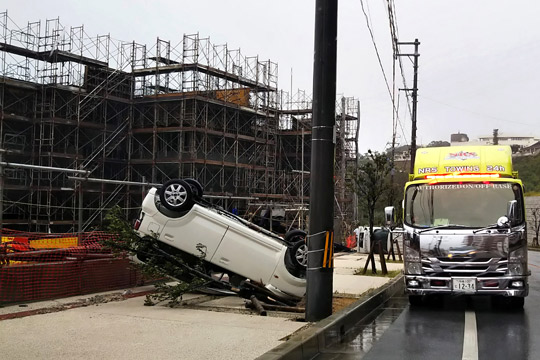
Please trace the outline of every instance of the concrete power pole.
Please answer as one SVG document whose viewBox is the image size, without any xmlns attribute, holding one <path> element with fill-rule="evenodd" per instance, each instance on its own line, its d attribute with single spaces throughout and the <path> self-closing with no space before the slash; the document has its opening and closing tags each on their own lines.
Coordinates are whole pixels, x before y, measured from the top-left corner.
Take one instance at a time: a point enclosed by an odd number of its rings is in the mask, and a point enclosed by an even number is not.
<svg viewBox="0 0 540 360">
<path fill-rule="evenodd" d="M 400 89 L 407 91 L 412 91 L 412 115 L 411 113 L 412 120 L 411 143 L 411 153 L 410 174 L 414 173 L 414 167 L 417 144 L 416 145 L 417 117 L 417 98 L 418 88 L 417 84 L 418 78 L 418 59 L 420 55 L 418 52 L 418 48 L 420 43 L 416 38 L 414 42 L 404 42 L 402 43 L 398 42 L 398 45 L 414 45 L 414 54 L 397 54 L 397 56 L 402 56 L 413 57 L 413 67 L 414 71 L 413 84 L 413 89 Z"/>
<path fill-rule="evenodd" d="M 313 85 L 313 108 L 310 189 L 310 219 L 309 224 L 306 305 L 306 321 L 318 321 L 332 314 L 333 282 L 334 192 L 334 174 L 336 74 L 337 42 L 337 0 L 316 0 Z"/>
</svg>

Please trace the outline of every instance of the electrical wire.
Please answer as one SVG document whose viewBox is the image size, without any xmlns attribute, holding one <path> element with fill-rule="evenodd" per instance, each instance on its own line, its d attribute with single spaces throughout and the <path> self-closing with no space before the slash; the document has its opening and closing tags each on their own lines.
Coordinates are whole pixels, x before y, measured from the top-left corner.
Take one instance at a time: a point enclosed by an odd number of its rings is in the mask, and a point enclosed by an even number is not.
<svg viewBox="0 0 540 360">
<path fill-rule="evenodd" d="M 386 86 L 389 95 L 391 100 L 394 113 L 398 115 L 398 108 L 396 107 L 396 103 L 391 89 L 389 83 L 388 77 L 387 77 L 375 39 L 370 20 L 365 8 L 363 0 L 360 0 L 361 7 L 365 18 L 367 27 L 369 31 L 370 35 L 376 54 L 378 61 Z M 400 128 L 405 139 L 407 139 L 401 121 L 398 121 Z M 402 76 L 404 80 L 403 68 L 400 64 L 402 71 Z M 392 47 L 397 46 L 397 41 L 395 46 L 393 41 Z"/>
<path fill-rule="evenodd" d="M 400 68 L 400 72 L 404 88 L 408 88 L 406 79 L 405 77 L 403 63 L 401 57 L 398 56 L 399 50 L 398 40 L 399 36 L 398 25 L 396 16 L 395 3 L 393 0 L 387 0 L 387 7 L 389 19 L 391 36 L 392 40 L 392 45 L 394 52 L 394 59 L 397 60 Z M 398 103 L 396 112 L 397 116 L 397 121 L 400 127 L 402 133 L 404 137 L 406 145 L 408 145 L 407 138 L 401 121 L 399 115 L 399 100 L 400 98 L 398 94 Z M 409 111 L 409 115 L 412 119 L 412 110 L 410 101 L 410 97 L 407 92 L 405 97 L 407 105 Z"/>
<path fill-rule="evenodd" d="M 385 82 L 387 89 L 391 99 L 393 98 L 388 79 L 385 71 L 382 62 L 378 48 L 375 40 L 373 31 L 371 26 L 370 21 L 365 9 L 363 0 L 360 0 L 361 7 L 362 9 L 371 38 L 377 57 Z"/>
</svg>

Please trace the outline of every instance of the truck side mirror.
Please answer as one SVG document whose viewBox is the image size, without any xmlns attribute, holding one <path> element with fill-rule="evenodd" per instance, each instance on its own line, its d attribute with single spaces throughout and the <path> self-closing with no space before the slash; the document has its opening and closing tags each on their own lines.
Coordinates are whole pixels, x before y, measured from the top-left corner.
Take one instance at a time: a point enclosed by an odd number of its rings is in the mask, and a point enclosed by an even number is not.
<svg viewBox="0 0 540 360">
<path fill-rule="evenodd" d="M 512 200 L 508 202 L 507 209 L 507 217 L 511 225 L 516 223 L 517 218 L 517 209 L 518 211 L 517 204 L 517 200 Z"/>
<path fill-rule="evenodd" d="M 395 226 L 396 221 L 395 210 L 394 206 L 387 206 L 389 207 L 385 207 L 384 212 L 385 210 L 385 216 L 386 224 L 388 227 L 392 227 Z"/>
</svg>

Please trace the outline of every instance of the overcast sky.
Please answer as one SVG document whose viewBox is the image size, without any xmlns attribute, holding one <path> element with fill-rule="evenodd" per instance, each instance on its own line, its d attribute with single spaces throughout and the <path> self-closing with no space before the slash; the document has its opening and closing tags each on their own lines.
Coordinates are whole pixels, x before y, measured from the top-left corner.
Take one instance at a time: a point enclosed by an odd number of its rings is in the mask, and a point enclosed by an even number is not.
<svg viewBox="0 0 540 360">
<path fill-rule="evenodd" d="M 491 134 L 496 127 L 500 135 L 511 134 L 540 136 L 538 103 L 540 70 L 540 0 L 397 0 L 395 7 L 400 42 L 420 41 L 418 88 L 418 143 L 425 144 L 435 140 L 449 140 L 451 133 L 460 132 L 468 134 L 470 138 Z M 10 19 L 23 28 L 27 22 L 59 17 L 65 27 L 84 25 L 86 33 L 93 36 L 107 34 L 116 39 L 154 45 L 158 36 L 176 45 L 184 34 L 199 33 L 201 37 L 209 37 L 215 45 L 227 43 L 230 49 L 239 48 L 244 56 L 256 56 L 277 62 L 279 67 L 279 87 L 288 91 L 300 89 L 312 92 L 313 37 L 314 29 L 314 0 L 230 0 L 168 1 L 162 0 L 94 1 L 50 0 L 45 1 L 3 0 L 0 11 L 7 9 Z M 337 96 L 357 97 L 361 104 L 360 151 L 383 150 L 392 139 L 392 104 L 365 19 L 360 0 L 341 0 L 339 7 Z M 388 81 L 392 87 L 392 51 L 386 0 L 363 0 Z M 410 144 L 410 117 L 404 101 L 404 91 L 401 95 L 399 118 L 398 143 Z M 402 59 L 408 88 L 412 86 L 412 61 Z M 413 47 L 403 47 L 401 52 L 411 52 Z M 398 77 L 397 89 L 405 87 Z"/>
</svg>

